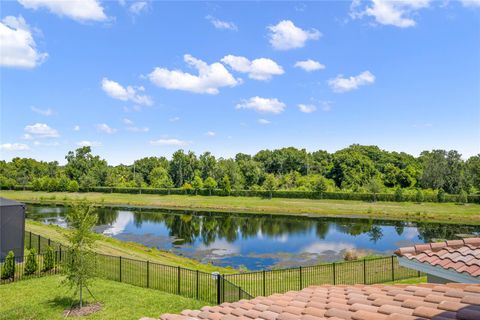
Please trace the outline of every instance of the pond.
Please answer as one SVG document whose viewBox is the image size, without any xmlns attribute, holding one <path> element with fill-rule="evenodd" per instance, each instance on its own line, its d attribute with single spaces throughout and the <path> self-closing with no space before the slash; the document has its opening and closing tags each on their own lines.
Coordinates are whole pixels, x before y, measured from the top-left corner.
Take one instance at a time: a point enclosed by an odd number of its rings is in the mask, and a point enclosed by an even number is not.
<svg viewBox="0 0 480 320">
<path fill-rule="evenodd" d="M 98 208 L 99 219 L 95 231 L 121 240 L 137 242 L 147 246 L 165 250 L 203 262 L 221 266 L 246 267 L 251 270 L 314 264 L 341 260 L 347 250 L 353 249 L 363 254 L 392 254 L 396 248 L 417 243 L 430 242 L 436 239 L 451 239 L 473 234 L 480 234 L 480 226 L 459 225 L 432 223 L 350 218 L 310 217 L 225 213 L 193 212 L 180 212 L 152 209 L 134 209 Z M 67 208 L 60 206 L 31 206 L 27 206 L 27 217 L 44 223 L 66 226 L 65 217 Z"/>
</svg>

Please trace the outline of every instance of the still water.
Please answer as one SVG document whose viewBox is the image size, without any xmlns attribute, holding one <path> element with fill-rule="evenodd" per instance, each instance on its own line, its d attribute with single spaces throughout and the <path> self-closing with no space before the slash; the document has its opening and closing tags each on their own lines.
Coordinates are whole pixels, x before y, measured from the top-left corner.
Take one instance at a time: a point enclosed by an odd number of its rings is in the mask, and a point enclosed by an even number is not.
<svg viewBox="0 0 480 320">
<path fill-rule="evenodd" d="M 207 263 L 223 266 L 244 266 L 252 270 L 267 268 L 293 266 L 314 264 L 342 259 L 346 250 L 354 249 L 365 254 L 391 254 L 396 248 L 417 243 L 430 242 L 436 239 L 451 239 L 472 234 L 480 234 L 480 226 L 457 225 L 436 223 L 423 223 L 346 218 L 321 218 L 224 213 L 192 212 L 177 212 L 162 210 L 103 208 L 98 210 L 99 220 L 95 231 L 121 240 L 138 242 L 147 246 L 169 251 Z M 50 224 L 66 226 L 65 217 L 67 208 L 59 206 L 28 206 L 27 211 L 28 218 Z"/>
</svg>

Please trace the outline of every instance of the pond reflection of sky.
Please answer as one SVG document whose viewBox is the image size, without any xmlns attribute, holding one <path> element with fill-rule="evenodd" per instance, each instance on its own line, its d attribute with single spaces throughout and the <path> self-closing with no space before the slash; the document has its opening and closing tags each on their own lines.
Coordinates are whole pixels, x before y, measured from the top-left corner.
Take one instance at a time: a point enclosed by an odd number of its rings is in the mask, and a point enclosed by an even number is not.
<svg viewBox="0 0 480 320">
<path fill-rule="evenodd" d="M 422 225 L 423 238 L 415 224 L 386 221 L 378 221 L 351 219 L 318 218 L 278 217 L 270 217 L 250 215 L 232 215 L 226 219 L 229 214 L 214 216 L 207 214 L 187 215 L 183 216 L 177 213 L 153 212 L 141 212 L 110 209 L 110 211 L 99 211 L 100 220 L 104 223 L 97 226 L 96 231 L 122 240 L 138 242 L 148 246 L 170 251 L 205 262 L 210 262 L 218 265 L 235 267 L 244 266 L 250 269 L 259 269 L 280 266 L 303 265 L 342 259 L 345 250 L 354 249 L 365 254 L 390 254 L 400 246 L 424 242 L 424 238 L 429 239 L 433 236 L 445 236 L 446 227 L 438 224 Z M 65 209 L 61 207 L 54 208 L 42 207 L 29 207 L 29 216 L 34 219 L 49 223 L 65 226 Z M 208 240 L 202 233 L 205 224 L 209 224 L 213 234 Z M 463 226 L 459 232 L 479 232 L 478 227 Z M 248 228 L 248 233 L 244 234 L 241 228 Z M 182 235 L 190 239 L 183 242 Z M 216 224 L 212 230 L 212 221 Z M 448 236 L 456 232 L 452 231 Z"/>
</svg>

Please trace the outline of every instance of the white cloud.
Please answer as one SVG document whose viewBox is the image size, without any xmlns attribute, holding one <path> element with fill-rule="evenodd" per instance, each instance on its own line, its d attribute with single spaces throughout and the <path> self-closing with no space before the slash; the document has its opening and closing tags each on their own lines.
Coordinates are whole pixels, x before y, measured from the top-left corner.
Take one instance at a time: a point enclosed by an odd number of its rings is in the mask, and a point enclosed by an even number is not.
<svg viewBox="0 0 480 320">
<path fill-rule="evenodd" d="M 48 54 L 39 52 L 36 47 L 36 44 L 29 26 L 28 26 L 23 17 L 6 16 L 0 23 L 0 65 L 6 67 L 33 68 L 42 63 L 47 58 Z"/>
<path fill-rule="evenodd" d="M 180 120 L 180 117 L 171 117 L 173 118 L 169 118 L 169 122 L 175 122 Z"/>
<path fill-rule="evenodd" d="M 18 0 L 25 8 L 32 9 L 46 8 L 51 12 L 60 16 L 65 16 L 77 21 L 103 21 L 107 19 L 103 8 L 97 0 L 22 0 Z"/>
<path fill-rule="evenodd" d="M 222 64 L 217 62 L 209 65 L 203 61 L 195 58 L 187 53 L 184 57 L 185 62 L 192 67 L 198 70 L 198 75 L 194 75 L 180 70 L 170 70 L 157 67 L 148 76 L 151 81 L 156 85 L 163 88 L 173 90 L 182 90 L 196 93 L 219 94 L 219 87 L 233 87 L 241 83 L 241 79 L 235 79 L 226 68 Z"/>
<path fill-rule="evenodd" d="M 75 125 L 73 128 L 74 131 L 80 131 L 80 126 L 79 125 Z"/>
<path fill-rule="evenodd" d="M 31 110 L 36 113 L 46 116 L 51 116 L 53 114 L 53 110 L 49 108 L 45 109 L 40 109 L 33 106 L 31 106 Z"/>
<path fill-rule="evenodd" d="M 258 112 L 263 113 L 272 113 L 277 114 L 283 112 L 286 106 L 283 102 L 280 101 L 276 98 L 263 98 L 258 96 L 254 96 L 247 100 L 244 100 L 240 103 L 236 105 L 236 109 L 252 109 Z"/>
<path fill-rule="evenodd" d="M 326 112 L 330 111 L 332 108 L 333 102 L 331 101 L 320 101 L 321 107 L 322 105 L 321 109 Z"/>
<path fill-rule="evenodd" d="M 211 22 L 211 23 L 215 28 L 220 29 L 228 30 L 237 31 L 238 29 L 235 23 L 231 22 L 225 21 L 220 20 L 212 16 L 208 15 L 207 17 L 206 15 L 206 19 Z"/>
<path fill-rule="evenodd" d="M 133 121 L 127 118 L 125 118 L 124 117 L 123 122 L 128 125 L 132 125 L 133 123 Z"/>
<path fill-rule="evenodd" d="M 209 131 L 204 134 L 210 137 L 216 136 L 216 133 L 212 131 Z"/>
<path fill-rule="evenodd" d="M 58 141 L 48 142 L 35 141 L 32 143 L 36 146 L 40 146 L 53 147 L 59 146 L 61 144 Z"/>
<path fill-rule="evenodd" d="M 244 73 L 248 73 L 250 78 L 257 80 L 267 80 L 271 79 L 275 75 L 280 75 L 284 73 L 283 68 L 274 61 L 267 58 L 263 58 L 255 59 L 251 61 L 245 57 L 232 55 L 228 55 L 221 59 L 222 62 L 230 66 L 233 70 Z"/>
<path fill-rule="evenodd" d="M 315 111 L 316 111 L 316 106 L 312 104 L 298 104 L 298 107 L 301 112 L 306 113 L 311 113 Z"/>
<path fill-rule="evenodd" d="M 468 7 L 480 7 L 480 0 L 460 0 L 463 6 Z"/>
<path fill-rule="evenodd" d="M 344 78 L 342 75 L 338 75 L 336 78 L 328 80 L 328 83 L 334 92 L 339 92 L 337 93 L 345 92 L 357 89 L 361 86 L 371 84 L 375 82 L 375 76 L 369 71 L 365 71 L 360 74 L 356 76 L 352 76 L 348 78 Z"/>
<path fill-rule="evenodd" d="M 173 138 L 172 138 L 170 139 L 164 139 L 154 140 L 150 141 L 150 144 L 154 145 L 167 146 L 185 146 L 189 144 L 189 143 L 190 142 Z"/>
<path fill-rule="evenodd" d="M 148 6 L 148 2 L 146 1 L 139 1 L 132 3 L 129 7 L 129 9 L 128 9 L 130 13 L 138 15 L 144 11 L 147 11 L 149 7 Z"/>
<path fill-rule="evenodd" d="M 322 34 L 318 30 L 314 29 L 308 30 L 304 30 L 294 25 L 293 21 L 287 20 L 283 20 L 276 25 L 267 27 L 270 31 L 269 35 L 270 39 L 269 41 L 273 48 L 279 50 L 286 50 L 304 47 L 306 42 L 309 40 L 318 40 Z"/>
<path fill-rule="evenodd" d="M 138 94 L 144 90 L 143 86 L 135 87 L 131 86 L 123 87 L 120 83 L 108 79 L 103 77 L 102 82 L 102 90 L 108 95 L 113 98 L 123 101 L 131 101 L 137 104 L 151 106 L 153 102 L 152 98 L 146 95 Z"/>
<path fill-rule="evenodd" d="M 26 133 L 24 136 L 25 139 L 42 138 L 54 138 L 59 137 L 59 133 L 56 129 L 52 128 L 46 124 L 42 123 L 36 123 L 34 124 L 25 126 L 24 130 Z"/>
<path fill-rule="evenodd" d="M 270 124 L 271 122 L 269 120 L 263 119 L 258 119 L 258 123 L 264 125 Z"/>
<path fill-rule="evenodd" d="M 130 126 L 126 128 L 128 130 L 126 131 L 135 132 L 148 132 L 150 129 L 147 127 L 142 127 Z"/>
<path fill-rule="evenodd" d="M 302 69 L 308 72 L 310 72 L 325 69 L 325 65 L 322 64 L 317 61 L 310 59 L 302 61 L 297 61 L 294 66 Z"/>
<path fill-rule="evenodd" d="M 97 147 L 101 147 L 102 145 L 102 143 L 97 141 L 92 141 L 84 140 L 76 143 L 77 145 L 82 147 L 84 146 Z"/>
<path fill-rule="evenodd" d="M 104 123 L 103 124 L 99 124 L 96 126 L 98 131 L 104 132 L 108 134 L 112 134 L 116 132 L 118 130 L 116 129 L 111 127 Z"/>
<path fill-rule="evenodd" d="M 431 0 L 398 0 L 394 1 L 386 0 L 372 0 L 370 6 L 362 7 L 362 3 L 358 0 L 353 0 L 350 10 L 350 16 L 353 18 L 361 18 L 365 16 L 373 17 L 377 23 L 384 25 L 390 25 L 402 28 L 412 27 L 416 25 L 416 21 L 412 17 L 413 14 L 420 9 L 429 7 Z"/>
<path fill-rule="evenodd" d="M 25 144 L 17 143 L 6 143 L 4 144 L 0 144 L 0 150 L 11 151 L 23 151 L 30 150 L 29 146 Z"/>
</svg>

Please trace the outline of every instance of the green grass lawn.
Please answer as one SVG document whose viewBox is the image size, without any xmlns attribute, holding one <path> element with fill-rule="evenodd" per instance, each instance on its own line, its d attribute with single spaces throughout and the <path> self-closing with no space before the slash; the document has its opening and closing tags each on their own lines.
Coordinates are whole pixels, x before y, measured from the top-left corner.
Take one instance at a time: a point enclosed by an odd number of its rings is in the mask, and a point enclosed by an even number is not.
<svg viewBox="0 0 480 320">
<path fill-rule="evenodd" d="M 143 316 L 158 317 L 164 313 L 177 313 L 185 309 L 198 309 L 207 304 L 202 302 L 162 292 L 157 290 L 147 289 L 107 280 L 95 279 L 90 289 L 95 296 L 103 305 L 103 309 L 99 312 L 81 319 L 133 319 L 137 320 Z M 66 287 L 61 285 L 61 276 L 48 276 L 41 278 L 27 280 L 0 286 L 0 320 L 43 319 L 63 319 L 63 310 L 69 308 L 72 303 L 72 292 Z M 88 296 L 87 301 L 92 302 L 92 298 Z"/>
<path fill-rule="evenodd" d="M 480 205 L 476 204 L 459 205 L 452 203 L 429 203 L 395 202 L 379 202 L 373 203 L 369 202 L 342 200 L 280 199 L 282 198 L 266 199 L 255 197 L 228 197 L 206 196 L 166 195 L 134 194 L 108 193 L 82 193 L 15 191 L 4 190 L 0 192 L 0 196 L 16 200 L 28 202 L 61 203 L 85 199 L 101 205 L 115 205 L 152 207 L 174 209 L 203 210 L 225 212 L 240 212 L 321 216 L 336 216 L 395 219 L 419 221 L 480 224 Z"/>
</svg>

